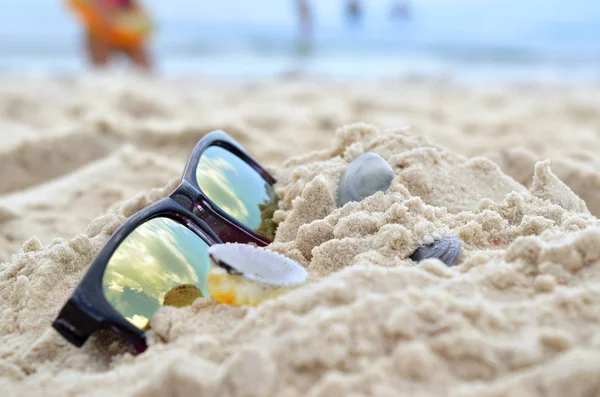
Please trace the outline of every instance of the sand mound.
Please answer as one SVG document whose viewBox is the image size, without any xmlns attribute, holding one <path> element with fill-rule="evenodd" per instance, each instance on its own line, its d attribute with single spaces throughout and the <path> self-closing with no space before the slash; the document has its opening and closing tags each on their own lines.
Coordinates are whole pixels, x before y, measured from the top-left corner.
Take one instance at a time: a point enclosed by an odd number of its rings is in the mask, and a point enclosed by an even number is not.
<svg viewBox="0 0 600 397">
<path fill-rule="evenodd" d="M 537 165 L 531 193 L 483 158 L 470 160 L 424 142 L 422 138 L 405 131 L 384 133 L 364 125 L 341 130 L 333 149 L 288 164 L 277 171 L 282 202 L 275 219 L 281 222 L 273 248 L 306 265 L 314 281 L 310 285 L 256 309 L 222 306 L 201 298 L 193 307 L 180 310 L 166 308 L 152 320 L 151 349 L 141 357 L 121 356 L 127 350 L 108 335 L 96 336 L 80 351 L 65 343 L 48 325 L 96 252 L 126 216 L 166 194 L 171 187 L 129 201 L 116 213 L 96 220 L 84 235 L 43 248 L 36 239 L 28 240 L 20 254 L 2 272 L 2 300 L 9 303 L 2 312 L 3 364 L 13 380 L 23 380 L 11 385 L 20 395 L 25 389 L 47 387 L 58 395 L 77 392 L 105 394 L 118 387 L 122 393 L 140 394 L 275 395 L 394 395 L 399 387 L 420 394 L 438 395 L 446 391 L 474 395 L 484 389 L 503 393 L 563 390 L 576 379 L 582 394 L 598 388 L 600 350 L 592 329 L 598 325 L 600 251 L 595 243 L 600 237 L 600 222 L 588 212 L 583 203 L 552 172 L 547 162 Z M 367 150 L 379 153 L 394 167 L 397 175 L 388 193 L 379 193 L 359 203 L 350 203 L 337 210 L 333 204 L 338 180 L 346 163 Z M 449 232 L 460 236 L 465 248 L 459 266 L 449 269 L 436 259 L 415 265 L 408 257 L 417 246 Z"/>
<path fill-rule="evenodd" d="M 597 179 L 596 156 L 562 156 L 551 163 L 538 156 L 560 151 L 566 139 L 550 121 L 539 122 L 549 130 L 529 138 L 519 148 L 505 149 L 503 143 L 517 140 L 517 133 L 494 133 L 493 123 L 510 123 L 516 130 L 537 124 L 515 105 L 527 103 L 535 119 L 544 110 L 554 115 L 560 105 L 566 105 L 562 118 L 577 118 L 577 131 L 584 131 L 597 115 L 579 102 L 596 94 L 571 89 L 572 99 L 549 95 L 540 88 L 522 89 L 517 85 L 508 92 L 484 91 L 443 82 L 408 81 L 364 86 L 361 92 L 341 83 L 280 82 L 276 84 L 224 86 L 203 96 L 155 83 L 85 80 L 43 82 L 58 93 L 70 88 L 71 96 L 50 104 L 34 118 L 24 121 L 35 109 L 35 95 L 0 84 L 2 118 L 30 132 L 27 143 L 13 137 L 0 156 L 11 167 L 0 203 L 0 238 L 4 239 L 0 272 L 0 389 L 8 396 L 47 395 L 359 396 L 438 395 L 463 396 L 592 396 L 600 391 L 600 226 L 594 201 L 598 197 L 579 177 L 589 171 L 590 180 Z M 171 192 L 194 141 L 220 123 L 262 161 L 273 162 L 281 208 L 274 214 L 279 226 L 272 248 L 307 267 L 311 280 L 306 286 L 256 308 L 222 306 L 202 297 L 185 309 L 165 307 L 151 320 L 150 349 L 141 356 L 131 356 L 127 346 L 108 332 L 95 334 L 80 350 L 71 346 L 49 326 L 99 248 L 127 217 Z M 335 202 L 338 181 L 347 163 L 366 151 L 378 152 L 397 173 L 388 192 L 336 209 Z M 51 127 L 59 120 L 89 126 L 77 134 L 81 142 L 98 143 L 76 155 L 57 156 L 44 178 L 57 178 L 39 186 L 41 163 L 32 162 L 31 168 L 19 168 L 17 151 L 41 153 L 46 145 L 62 151 L 65 137 Z M 458 266 L 449 268 L 435 259 L 416 264 L 407 258 L 419 246 L 451 234 L 460 237 L 463 250 Z M 417 128 L 385 130 L 362 124 L 342 128 L 333 136 L 331 125 L 359 116 L 382 124 L 402 125 L 399 114 L 422 121 Z M 473 131 L 456 132 L 479 116 L 482 121 L 471 141 L 465 138 Z M 483 157 L 466 157 L 457 153 L 494 155 L 499 165 Z M 472 115 L 488 107 L 501 114 Z M 283 162 L 290 153 L 303 154 L 310 149 L 320 149 Z M 402 87 L 411 100 L 391 94 Z M 535 152 L 548 139 L 550 150 Z M 590 139 L 589 148 L 599 147 L 599 141 Z M 486 144 L 480 134 L 496 137 Z"/>
</svg>

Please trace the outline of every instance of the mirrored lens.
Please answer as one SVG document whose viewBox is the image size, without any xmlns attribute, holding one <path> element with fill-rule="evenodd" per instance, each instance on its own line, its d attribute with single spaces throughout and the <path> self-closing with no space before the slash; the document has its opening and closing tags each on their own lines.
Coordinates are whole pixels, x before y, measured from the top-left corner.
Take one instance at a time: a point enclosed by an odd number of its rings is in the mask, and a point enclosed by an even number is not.
<svg viewBox="0 0 600 397">
<path fill-rule="evenodd" d="M 243 160 L 228 150 L 217 146 L 211 146 L 204 151 L 200 159 L 196 172 L 197 181 L 200 187 L 211 201 L 217 205 L 228 214 L 246 226 L 264 236 L 272 239 L 274 235 L 275 225 L 272 220 L 273 213 L 277 208 L 277 197 L 273 188 L 262 176 Z"/>
<path fill-rule="evenodd" d="M 178 300 L 177 294 L 182 291 L 187 296 L 209 296 L 205 284 L 206 276 L 209 270 L 208 245 L 192 231 L 180 224 L 168 218 L 160 217 L 145 222 L 128 235 L 113 254 L 108 263 L 103 276 L 103 291 L 108 302 L 124 317 L 140 329 L 147 328 L 150 317 L 168 300 Z"/>
</svg>

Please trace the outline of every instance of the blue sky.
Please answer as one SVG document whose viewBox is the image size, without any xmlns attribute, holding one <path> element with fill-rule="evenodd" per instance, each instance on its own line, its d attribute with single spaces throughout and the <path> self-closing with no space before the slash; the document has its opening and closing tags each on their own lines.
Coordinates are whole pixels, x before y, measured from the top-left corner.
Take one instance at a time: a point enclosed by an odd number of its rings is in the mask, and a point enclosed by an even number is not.
<svg viewBox="0 0 600 397">
<path fill-rule="evenodd" d="M 543 40 L 554 39 L 558 41 L 567 40 L 569 49 L 581 43 L 591 45 L 599 41 L 595 38 L 600 36 L 600 0 L 411 0 L 415 16 L 404 31 L 390 30 L 386 12 L 392 0 L 364 0 L 367 12 L 362 33 L 379 32 L 388 36 L 397 35 L 421 42 L 434 42 L 442 40 L 453 40 L 457 42 L 499 44 L 510 42 L 533 40 L 538 36 L 543 36 Z M 296 21 L 294 0 L 223 0 L 215 1 L 193 0 L 146 0 L 145 4 L 153 11 L 161 29 L 158 38 L 162 40 L 198 35 L 210 38 L 211 30 L 209 26 L 219 27 L 220 34 L 241 35 L 247 33 L 241 28 L 272 29 L 283 36 L 293 35 L 296 31 Z M 75 43 L 79 36 L 79 27 L 65 8 L 63 0 L 0 0 L 0 43 L 18 43 L 22 41 L 43 43 L 62 42 Z M 344 23 L 341 8 L 344 0 L 311 0 L 316 11 L 318 32 L 342 30 Z"/>
<path fill-rule="evenodd" d="M 600 2 L 592 0 L 411 0 L 418 17 L 437 23 L 477 25 L 495 21 L 495 25 L 549 21 L 576 22 L 598 20 L 600 15 Z M 219 22 L 250 22 L 258 24 L 295 24 L 293 0 L 221 0 L 217 1 L 189 0 L 145 0 L 146 4 L 155 11 L 158 18 L 167 21 L 184 19 L 189 20 Z M 61 22 L 61 29 L 68 29 L 72 24 L 61 0 L 0 0 L 0 32 L 6 33 L 42 29 L 41 23 L 51 21 Z M 343 0 L 312 0 L 314 7 L 321 23 L 328 25 L 334 25 L 342 22 L 340 10 Z M 370 19 L 377 20 L 384 15 L 392 0 L 364 0 Z"/>
</svg>

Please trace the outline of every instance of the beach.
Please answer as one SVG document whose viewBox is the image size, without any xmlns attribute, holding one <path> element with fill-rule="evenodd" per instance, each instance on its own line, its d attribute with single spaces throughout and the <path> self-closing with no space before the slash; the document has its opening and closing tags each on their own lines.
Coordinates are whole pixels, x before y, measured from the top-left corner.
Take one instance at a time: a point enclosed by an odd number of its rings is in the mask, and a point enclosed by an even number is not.
<svg viewBox="0 0 600 397">
<path fill-rule="evenodd" d="M 97 73 L 73 76 L 0 75 L 0 389 L 8 396 L 122 395 L 131 396 L 399 396 L 600 396 L 600 144 L 600 82 L 460 82 L 450 76 L 412 75 L 347 80 L 291 74 L 265 80 L 197 77 L 151 77 Z M 228 132 L 276 177 L 280 205 L 273 218 L 279 226 L 271 249 L 297 261 L 309 271 L 309 284 L 256 308 L 222 305 L 203 297 L 184 309 L 164 307 L 152 318 L 148 351 L 135 357 L 127 345 L 108 332 L 97 333 L 80 349 L 71 346 L 50 325 L 109 236 L 132 214 L 167 195 L 176 186 L 195 142 L 216 128 Z M 347 164 L 364 152 L 378 152 L 396 173 L 388 191 L 338 209 L 335 202 L 339 180 Z M 449 235 L 459 236 L 463 249 L 457 266 L 448 267 L 436 259 L 415 263 L 409 257 L 419 247 Z"/>
</svg>

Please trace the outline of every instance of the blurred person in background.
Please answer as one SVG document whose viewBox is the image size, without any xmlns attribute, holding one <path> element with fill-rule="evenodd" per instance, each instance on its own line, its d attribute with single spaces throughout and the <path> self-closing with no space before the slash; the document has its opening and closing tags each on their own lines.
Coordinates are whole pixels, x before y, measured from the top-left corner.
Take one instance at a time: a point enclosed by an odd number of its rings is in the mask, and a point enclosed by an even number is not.
<svg viewBox="0 0 600 397">
<path fill-rule="evenodd" d="M 151 61 L 147 46 L 148 38 L 153 28 L 149 15 L 138 1 L 134 0 L 67 0 L 69 7 L 77 14 L 85 29 L 85 39 L 87 55 L 94 67 L 105 67 L 115 55 L 124 54 L 136 65 L 141 68 L 147 70 L 151 69 Z"/>
<path fill-rule="evenodd" d="M 357 24 L 361 20 L 363 13 L 363 9 L 361 0 L 348 0 L 346 4 L 346 13 L 348 21 L 353 24 Z M 392 18 L 401 19 L 408 19 L 410 15 L 410 5 L 409 1 L 397 0 L 393 0 L 391 6 L 390 14 Z"/>
<path fill-rule="evenodd" d="M 296 3 L 299 16 L 300 28 L 300 33 L 298 42 L 296 50 L 299 55 L 305 56 L 309 54 L 311 49 L 311 39 L 313 27 L 313 16 L 309 1 L 307 0 L 296 0 Z"/>
<path fill-rule="evenodd" d="M 410 2 L 408 1 L 397 1 L 392 3 L 391 10 L 390 14 L 392 18 L 399 19 L 408 19 L 410 16 Z"/>
<path fill-rule="evenodd" d="M 312 15 L 312 11 L 310 6 L 308 0 L 296 0 L 300 19 L 300 29 L 301 37 L 306 38 L 310 37 L 312 30 L 313 26 Z"/>
<path fill-rule="evenodd" d="M 358 0 L 349 0 L 347 1 L 346 10 L 346 14 L 349 21 L 350 22 L 354 24 L 360 21 L 360 20 L 362 16 L 362 5 L 360 1 Z"/>
</svg>

